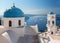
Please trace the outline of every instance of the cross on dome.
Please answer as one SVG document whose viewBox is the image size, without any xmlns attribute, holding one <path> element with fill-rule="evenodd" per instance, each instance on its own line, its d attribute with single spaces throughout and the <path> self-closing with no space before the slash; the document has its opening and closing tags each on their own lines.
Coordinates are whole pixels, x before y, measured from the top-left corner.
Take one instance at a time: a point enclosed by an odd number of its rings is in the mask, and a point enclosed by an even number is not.
<svg viewBox="0 0 60 43">
<path fill-rule="evenodd" d="M 15 7 L 15 3 L 13 3 L 13 7 Z"/>
</svg>

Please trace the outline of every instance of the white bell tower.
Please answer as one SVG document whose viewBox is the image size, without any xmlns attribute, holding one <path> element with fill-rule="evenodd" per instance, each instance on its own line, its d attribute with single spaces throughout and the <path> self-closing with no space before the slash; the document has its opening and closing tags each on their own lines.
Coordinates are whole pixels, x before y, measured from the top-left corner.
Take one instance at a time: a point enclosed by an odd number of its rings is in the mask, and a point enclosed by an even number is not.
<svg viewBox="0 0 60 43">
<path fill-rule="evenodd" d="M 47 16 L 47 28 L 50 33 L 51 31 L 51 35 L 52 34 L 56 32 L 56 14 L 55 14 L 52 12 L 50 12 Z"/>
</svg>

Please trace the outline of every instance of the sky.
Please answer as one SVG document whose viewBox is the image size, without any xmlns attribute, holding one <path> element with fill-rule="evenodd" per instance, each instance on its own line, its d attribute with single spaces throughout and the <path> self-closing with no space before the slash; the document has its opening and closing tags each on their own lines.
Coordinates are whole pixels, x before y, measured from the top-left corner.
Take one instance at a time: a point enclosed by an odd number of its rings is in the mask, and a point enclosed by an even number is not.
<svg viewBox="0 0 60 43">
<path fill-rule="evenodd" d="M 0 0 L 0 15 L 3 15 L 4 12 L 9 9 L 13 6 L 13 3 L 15 3 L 15 6 L 19 8 L 26 14 L 46 14 L 51 11 L 53 11 L 55 13 L 60 14 L 60 0 Z"/>
</svg>

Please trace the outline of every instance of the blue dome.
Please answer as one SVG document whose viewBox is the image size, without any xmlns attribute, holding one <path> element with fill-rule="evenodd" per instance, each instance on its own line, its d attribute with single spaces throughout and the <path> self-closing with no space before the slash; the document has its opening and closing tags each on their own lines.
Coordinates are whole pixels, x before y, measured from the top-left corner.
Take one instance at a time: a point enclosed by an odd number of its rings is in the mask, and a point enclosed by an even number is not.
<svg viewBox="0 0 60 43">
<path fill-rule="evenodd" d="M 24 14 L 21 9 L 17 8 L 14 6 L 12 7 L 10 7 L 12 8 L 4 12 L 4 17 L 9 18 L 21 17 L 24 17 Z"/>
<path fill-rule="evenodd" d="M 54 14 L 54 12 L 49 12 L 49 14 Z"/>
</svg>

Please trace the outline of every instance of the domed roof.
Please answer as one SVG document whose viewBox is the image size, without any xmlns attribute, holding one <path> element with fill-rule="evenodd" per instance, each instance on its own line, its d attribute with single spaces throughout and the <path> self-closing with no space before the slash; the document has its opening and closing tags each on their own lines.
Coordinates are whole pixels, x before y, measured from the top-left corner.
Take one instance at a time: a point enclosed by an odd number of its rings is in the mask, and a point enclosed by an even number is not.
<svg viewBox="0 0 60 43">
<path fill-rule="evenodd" d="M 17 8 L 14 6 L 12 7 L 11 8 L 11 9 L 6 10 L 4 13 L 4 17 L 9 18 L 21 17 L 24 17 L 24 14 L 21 9 Z"/>
<path fill-rule="evenodd" d="M 54 14 L 54 12 L 49 12 L 49 14 Z"/>
</svg>

